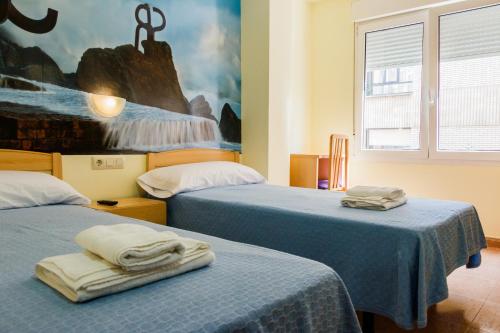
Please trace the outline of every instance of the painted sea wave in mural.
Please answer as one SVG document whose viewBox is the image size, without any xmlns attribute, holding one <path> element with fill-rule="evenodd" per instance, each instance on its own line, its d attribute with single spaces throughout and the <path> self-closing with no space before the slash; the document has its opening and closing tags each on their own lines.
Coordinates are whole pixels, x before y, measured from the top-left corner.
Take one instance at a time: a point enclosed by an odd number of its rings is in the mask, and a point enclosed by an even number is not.
<svg viewBox="0 0 500 333">
<path fill-rule="evenodd" d="M 0 101 L 25 106 L 37 107 L 39 111 L 34 113 L 34 117 L 38 116 L 42 117 L 45 113 L 51 113 L 77 117 L 98 123 L 103 127 L 105 144 L 112 150 L 141 151 L 161 151 L 171 149 L 190 147 L 219 147 L 227 149 L 237 149 L 239 145 L 224 141 L 216 121 L 200 117 L 171 112 L 158 108 L 127 102 L 123 112 L 116 118 L 106 119 L 95 116 L 88 109 L 88 93 L 51 84 L 23 79 L 21 81 L 30 83 L 41 88 L 41 91 L 32 91 L 4 88 L 0 90 Z"/>
</svg>

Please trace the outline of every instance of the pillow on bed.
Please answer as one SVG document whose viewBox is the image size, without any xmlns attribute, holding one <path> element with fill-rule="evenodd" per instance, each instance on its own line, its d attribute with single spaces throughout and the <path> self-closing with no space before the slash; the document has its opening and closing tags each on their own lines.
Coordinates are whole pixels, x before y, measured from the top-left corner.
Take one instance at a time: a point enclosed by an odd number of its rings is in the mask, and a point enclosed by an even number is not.
<svg viewBox="0 0 500 333">
<path fill-rule="evenodd" d="M 265 178 L 252 168 L 233 162 L 207 162 L 177 165 L 155 169 L 144 174 L 137 179 L 138 184 L 149 194 L 158 198 L 167 198 L 179 193 L 199 190 L 216 187 L 230 186 L 261 183 L 265 182 Z"/>
<path fill-rule="evenodd" d="M 47 174 L 35 172 L 17 171 L 0 171 L 0 209 L 22 208 L 56 204 L 64 204 L 81 205 L 90 204 L 90 200 L 86 197 L 79 193 L 67 183 L 57 178 Z"/>
</svg>

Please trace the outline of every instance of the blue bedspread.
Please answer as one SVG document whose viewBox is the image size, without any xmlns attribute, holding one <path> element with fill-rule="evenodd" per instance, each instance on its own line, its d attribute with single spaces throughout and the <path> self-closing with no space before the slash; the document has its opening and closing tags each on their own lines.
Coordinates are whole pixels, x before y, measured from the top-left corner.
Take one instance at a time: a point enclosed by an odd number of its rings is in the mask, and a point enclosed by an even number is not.
<svg viewBox="0 0 500 333">
<path fill-rule="evenodd" d="M 455 268 L 466 264 L 469 257 L 487 246 L 476 210 L 470 204 L 458 202 L 418 199 L 410 199 L 407 205 L 385 212 L 378 212 L 341 207 L 340 200 L 343 194 L 334 192 L 274 186 L 262 184 L 210 189 L 177 195 L 168 201 L 168 220 L 170 225 L 240 242 L 258 245 L 294 254 L 322 262 L 333 268 L 341 277 L 346 285 L 356 310 L 371 312 L 387 316 L 403 328 L 422 327 L 427 325 L 427 307 L 448 298 L 447 277 Z"/>
<path fill-rule="evenodd" d="M 134 223 L 147 223 L 94 211 L 86 208 L 65 206 L 52 206 L 35 208 L 0 211 L 0 333 L 19 332 L 210 332 L 360 332 L 359 324 L 344 285 L 336 273 L 325 265 L 309 260 L 271 250 L 232 242 L 180 230 L 170 229 L 183 235 L 208 241 L 212 244 L 217 257 L 212 266 L 121 293 L 101 298 L 82 304 L 73 304 L 34 277 L 33 273 L 36 262 L 45 257 L 79 251 L 72 238 L 81 230 L 97 224 Z M 159 230 L 167 230 L 165 226 L 148 225 Z"/>
</svg>

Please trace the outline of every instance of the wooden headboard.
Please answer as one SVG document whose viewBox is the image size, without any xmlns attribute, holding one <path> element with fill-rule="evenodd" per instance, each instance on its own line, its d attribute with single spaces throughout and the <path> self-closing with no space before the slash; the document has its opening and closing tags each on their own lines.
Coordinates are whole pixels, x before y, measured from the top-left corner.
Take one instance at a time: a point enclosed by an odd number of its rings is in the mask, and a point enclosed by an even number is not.
<svg viewBox="0 0 500 333">
<path fill-rule="evenodd" d="M 147 154 L 147 171 L 162 167 L 177 165 L 181 164 L 196 163 L 214 161 L 227 161 L 240 163 L 240 156 L 239 152 L 230 151 L 215 149 L 185 149 L 183 150 L 178 150 Z"/>
<path fill-rule="evenodd" d="M 34 171 L 49 173 L 62 180 L 62 163 L 61 154 L 57 153 L 43 153 L 27 151 L 0 149 L 0 170 Z"/>
</svg>

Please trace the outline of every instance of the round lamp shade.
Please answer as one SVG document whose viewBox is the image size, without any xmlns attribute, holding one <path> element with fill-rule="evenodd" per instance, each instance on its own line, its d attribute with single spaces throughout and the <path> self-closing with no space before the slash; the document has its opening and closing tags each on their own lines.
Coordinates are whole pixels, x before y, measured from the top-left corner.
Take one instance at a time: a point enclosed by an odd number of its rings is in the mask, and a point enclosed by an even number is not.
<svg viewBox="0 0 500 333">
<path fill-rule="evenodd" d="M 122 98 L 113 96 L 94 94 L 89 93 L 87 99 L 88 104 L 89 108 L 95 115 L 106 118 L 112 118 L 118 116 L 123 110 L 126 104 L 126 100 Z"/>
</svg>

